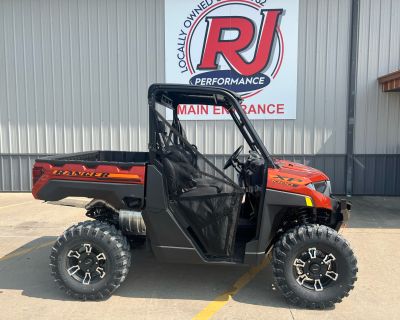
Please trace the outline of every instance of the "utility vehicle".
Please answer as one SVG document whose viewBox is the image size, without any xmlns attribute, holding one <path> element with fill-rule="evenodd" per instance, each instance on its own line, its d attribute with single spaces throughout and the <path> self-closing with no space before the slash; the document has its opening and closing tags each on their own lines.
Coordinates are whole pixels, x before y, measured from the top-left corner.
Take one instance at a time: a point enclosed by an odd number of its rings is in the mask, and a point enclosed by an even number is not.
<svg viewBox="0 0 400 320">
<path fill-rule="evenodd" d="M 272 249 L 273 272 L 277 286 L 288 300 L 297 305 L 314 308 L 330 307 L 349 293 L 356 279 L 357 261 L 348 243 L 337 231 L 347 222 L 351 205 L 345 200 L 338 200 L 332 196 L 329 178 L 322 172 L 300 164 L 274 159 L 268 152 L 262 141 L 241 107 L 241 97 L 233 92 L 220 88 L 185 85 L 153 84 L 148 90 L 149 124 L 149 152 L 94 151 L 36 159 L 33 170 L 33 194 L 35 198 L 47 201 L 55 201 L 71 196 L 87 197 L 93 199 L 86 207 L 86 215 L 94 220 L 82 222 L 69 228 L 58 239 L 51 250 L 50 265 L 55 280 L 66 293 L 79 299 L 102 299 L 111 295 L 126 278 L 131 262 L 131 244 L 143 237 L 158 260 L 170 262 L 223 265 L 258 265 Z M 209 105 L 222 106 L 232 118 L 249 150 L 248 156 L 241 155 L 244 146 L 238 146 L 221 169 L 199 152 L 198 148 L 187 139 L 177 111 L 179 104 Z M 167 121 L 164 116 L 167 108 L 173 111 L 173 121 Z M 226 173 L 228 168 L 237 172 L 237 178 Z"/>
</svg>

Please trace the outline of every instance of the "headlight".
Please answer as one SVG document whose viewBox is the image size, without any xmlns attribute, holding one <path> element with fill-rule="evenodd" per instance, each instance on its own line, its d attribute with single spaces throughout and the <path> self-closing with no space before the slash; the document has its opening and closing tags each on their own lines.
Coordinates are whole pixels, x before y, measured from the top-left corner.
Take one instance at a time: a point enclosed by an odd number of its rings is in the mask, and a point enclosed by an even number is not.
<svg viewBox="0 0 400 320">
<path fill-rule="evenodd" d="M 313 183 L 310 183 L 305 186 L 313 190 L 317 190 L 316 189 Z"/>
<path fill-rule="evenodd" d="M 311 189 L 319 192 L 328 196 L 330 196 L 331 192 L 331 184 L 329 180 L 325 181 L 323 181 L 307 184 L 306 186 Z"/>
</svg>

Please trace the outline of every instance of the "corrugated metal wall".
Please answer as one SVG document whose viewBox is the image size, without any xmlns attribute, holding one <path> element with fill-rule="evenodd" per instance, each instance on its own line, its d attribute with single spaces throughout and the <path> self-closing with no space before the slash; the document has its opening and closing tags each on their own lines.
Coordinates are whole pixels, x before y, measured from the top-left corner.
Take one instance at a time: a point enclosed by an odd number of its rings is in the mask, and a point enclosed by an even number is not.
<svg viewBox="0 0 400 320">
<path fill-rule="evenodd" d="M 0 5 L 0 70 L 4 70 L 0 75 L 0 122 L 1 126 L 0 149 L 2 167 L 1 190 L 27 190 L 29 181 L 26 177 L 28 165 L 20 159 L 31 159 L 31 156 L 16 156 L 20 154 L 43 154 L 64 153 L 95 149 L 145 150 L 147 145 L 147 124 L 146 91 L 149 84 L 164 80 L 164 1 L 137 1 L 58 0 L 39 1 L 1 0 Z M 275 121 L 254 121 L 254 125 L 271 151 L 276 154 L 294 155 L 343 154 L 344 150 L 348 68 L 350 1 L 344 0 L 336 1 L 300 0 L 298 96 L 297 120 Z M 186 123 L 188 135 L 204 153 L 215 155 L 231 153 L 243 140 L 229 121 L 195 121 Z"/>
<path fill-rule="evenodd" d="M 0 73 L 0 118 L 1 124 L 0 153 L 65 153 L 93 149 L 118 149 L 145 150 L 147 143 L 147 124 L 146 91 L 149 84 L 164 79 L 163 41 L 164 19 L 162 1 L 99 1 L 95 0 L 83 1 L 52 0 L 48 1 L 31 1 L 1 0 L 0 5 Z"/>
<path fill-rule="evenodd" d="M 379 86 L 377 79 L 378 77 L 400 69 L 400 0 L 361 0 L 360 7 L 359 42 L 358 58 L 357 91 L 355 122 L 355 153 L 353 187 L 354 194 L 373 194 L 400 195 L 400 93 L 384 93 Z"/>
<path fill-rule="evenodd" d="M 0 191 L 25 191 L 30 190 L 31 184 L 31 176 L 32 164 L 36 158 L 42 156 L 38 154 L 4 155 L 0 154 Z"/>
<path fill-rule="evenodd" d="M 164 80 L 164 1 L 78 1 L 57 0 L 34 2 L 36 1 L 0 1 L 0 24 L 4 27 L 0 37 L 0 69 L 6 71 L 0 74 L 0 95 L 4 97 L 1 104 L 1 122 L 3 131 L 0 142 L 1 153 L 60 153 L 94 149 L 120 149 L 145 150 L 147 145 L 147 124 L 146 91 L 149 83 Z M 255 126 L 273 153 L 290 154 L 331 154 L 344 153 L 345 125 L 346 109 L 349 39 L 349 0 L 301 1 L 299 35 L 299 63 L 297 120 L 277 121 L 255 121 Z M 243 139 L 237 134 L 232 122 L 222 121 L 198 121 L 187 124 L 188 133 L 206 154 L 230 153 Z"/>
<path fill-rule="evenodd" d="M 361 0 L 360 5 L 360 16 L 359 39 L 357 84 L 356 116 L 355 129 L 355 154 L 400 154 L 400 93 L 384 93 L 379 86 L 377 79 L 378 77 L 400 69 L 400 0 Z"/>
<path fill-rule="evenodd" d="M 48 0 L 44 1 L 0 0 L 0 107 L 0 190 L 30 190 L 29 167 L 34 155 L 75 152 L 96 149 L 146 150 L 148 133 L 146 92 L 149 84 L 164 81 L 164 0 Z M 309 163 L 331 174 L 336 192 L 344 193 L 346 123 L 349 67 L 349 47 L 351 0 L 300 0 L 299 31 L 297 120 L 253 121 L 254 125 L 272 153 Z M 399 96 L 379 94 L 375 77 L 399 64 L 399 19 L 394 18 L 399 9 L 399 1 L 361 0 L 361 15 L 362 23 L 360 38 L 363 48 L 360 57 L 357 114 L 365 113 L 356 124 L 356 153 L 390 152 L 399 153 L 398 108 Z M 218 162 L 224 158 L 220 154 L 231 153 L 242 141 L 241 135 L 236 134 L 232 123 L 225 121 L 188 121 L 185 125 L 189 138 L 205 153 L 210 155 Z M 377 103 L 384 108 L 386 122 L 379 120 L 379 129 L 372 129 L 377 117 Z M 394 53 L 387 53 L 381 46 L 390 46 Z M 392 17 L 388 28 L 387 20 Z"/>
</svg>

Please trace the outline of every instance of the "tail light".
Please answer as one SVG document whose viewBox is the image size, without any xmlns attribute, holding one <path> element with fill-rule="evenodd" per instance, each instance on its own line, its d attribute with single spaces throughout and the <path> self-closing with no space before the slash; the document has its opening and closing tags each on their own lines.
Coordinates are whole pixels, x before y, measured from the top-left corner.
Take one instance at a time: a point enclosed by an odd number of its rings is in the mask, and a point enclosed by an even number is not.
<svg viewBox="0 0 400 320">
<path fill-rule="evenodd" d="M 32 171 L 32 179 L 33 185 L 38 181 L 43 174 L 44 172 L 43 168 L 39 167 L 34 167 Z"/>
</svg>

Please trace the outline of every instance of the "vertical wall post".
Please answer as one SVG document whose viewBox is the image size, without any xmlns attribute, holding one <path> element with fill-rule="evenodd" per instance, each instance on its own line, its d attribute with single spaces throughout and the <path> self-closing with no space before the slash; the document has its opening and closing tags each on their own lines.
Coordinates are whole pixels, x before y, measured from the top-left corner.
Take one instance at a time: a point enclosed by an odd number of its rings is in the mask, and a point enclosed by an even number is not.
<svg viewBox="0 0 400 320">
<path fill-rule="evenodd" d="M 356 95 L 357 83 L 357 74 L 358 52 L 359 20 L 359 0 L 352 0 L 351 24 L 350 51 L 349 85 L 348 96 L 347 128 L 346 147 L 346 195 L 351 197 L 353 190 L 354 164 L 354 136 L 355 114 Z"/>
</svg>

